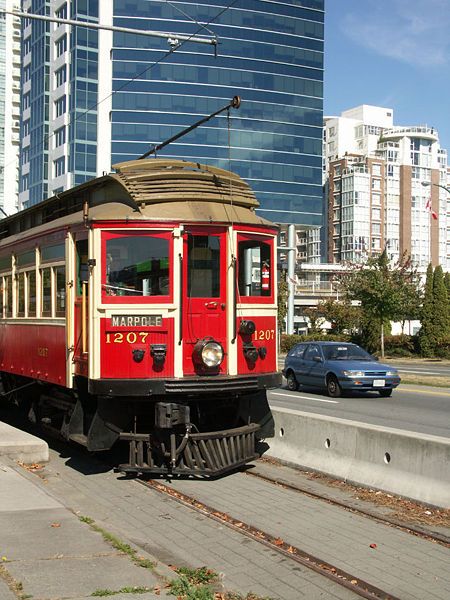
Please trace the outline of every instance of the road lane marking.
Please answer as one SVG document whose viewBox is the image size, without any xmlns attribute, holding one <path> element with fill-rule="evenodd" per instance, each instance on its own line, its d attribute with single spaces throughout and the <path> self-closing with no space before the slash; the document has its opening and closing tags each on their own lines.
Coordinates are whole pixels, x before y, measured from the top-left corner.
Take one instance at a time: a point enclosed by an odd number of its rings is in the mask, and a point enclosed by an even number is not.
<svg viewBox="0 0 450 600">
<path fill-rule="evenodd" d="M 440 371 L 438 372 L 419 370 L 415 370 L 399 368 L 397 369 L 399 372 L 408 373 L 413 373 L 427 375 L 440 375 L 444 377 L 448 376 L 448 372 L 444 372 Z"/>
<path fill-rule="evenodd" d="M 302 396 L 297 394 L 293 394 L 281 393 L 271 392 L 270 396 L 283 396 L 293 398 L 297 398 L 316 401 L 320 402 L 337 404 L 340 402 L 333 400 L 323 399 L 319 398 Z"/>
<path fill-rule="evenodd" d="M 428 389 L 414 388 L 410 387 L 408 384 L 404 384 L 401 388 L 397 388 L 397 391 L 400 391 L 416 393 L 421 393 L 425 395 L 433 395 L 444 396 L 448 395 L 448 388 L 438 388 L 443 390 L 442 391 L 442 392 L 427 390 Z"/>
</svg>

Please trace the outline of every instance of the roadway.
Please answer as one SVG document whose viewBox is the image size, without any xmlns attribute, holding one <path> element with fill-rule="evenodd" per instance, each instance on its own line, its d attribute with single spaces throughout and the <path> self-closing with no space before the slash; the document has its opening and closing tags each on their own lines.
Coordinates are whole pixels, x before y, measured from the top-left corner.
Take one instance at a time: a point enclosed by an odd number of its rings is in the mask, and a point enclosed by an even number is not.
<svg viewBox="0 0 450 600">
<path fill-rule="evenodd" d="M 377 393 L 350 395 L 335 399 L 330 398 L 322 392 L 309 389 L 302 389 L 297 392 L 291 392 L 283 387 L 268 392 L 269 404 L 273 407 L 296 409 L 307 412 L 346 419 L 360 422 L 450 438 L 450 389 L 418 385 L 411 385 L 401 384 L 393 393 L 390 398 L 380 398 Z"/>
</svg>

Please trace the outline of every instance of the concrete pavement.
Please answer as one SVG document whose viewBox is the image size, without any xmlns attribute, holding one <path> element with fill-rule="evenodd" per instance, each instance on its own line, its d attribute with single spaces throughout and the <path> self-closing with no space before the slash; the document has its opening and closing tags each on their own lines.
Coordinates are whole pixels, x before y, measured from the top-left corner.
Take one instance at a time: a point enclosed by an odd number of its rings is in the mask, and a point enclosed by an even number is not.
<svg viewBox="0 0 450 600">
<path fill-rule="evenodd" d="M 78 600 L 106 591 L 117 592 L 121 590 L 135 588 L 149 592 L 138 596 L 144 600 L 151 600 L 167 597 L 165 593 L 158 595 L 154 591 L 160 589 L 163 582 L 157 571 L 141 568 L 132 562 L 127 554 L 113 548 L 102 536 L 42 489 L 5 461 L 0 466 L 0 600 L 16 600 L 22 596 L 36 600 L 55 600 L 60 598 Z M 123 600 L 132 598 L 134 594 L 124 593 L 113 596 Z M 4 428 L 0 422 L 0 436 Z"/>
<path fill-rule="evenodd" d="M 0 459 L 0 559 L 4 556 L 0 578 L 0 600 L 17 600 L 21 594 L 33 595 L 33 600 L 84 600 L 97 591 L 106 590 L 116 591 L 133 586 L 145 586 L 152 590 L 173 573 L 166 565 L 186 566 L 194 569 L 205 565 L 221 574 L 224 588 L 245 594 L 251 591 L 263 597 L 281 600 L 353 599 L 355 594 L 316 573 L 274 553 L 272 549 L 246 538 L 186 506 L 180 505 L 135 481 L 125 479 L 77 448 L 55 445 L 55 449 L 50 448 L 49 462 L 37 475 Z M 233 516 L 237 516 L 360 577 L 405 600 L 419 599 L 447 600 L 450 595 L 449 549 L 347 512 L 323 502 L 298 495 L 291 491 L 255 480 L 240 472 L 215 481 L 176 481 L 172 485 Z M 158 564 L 155 570 L 142 569 L 134 564 L 127 555 L 117 551 L 86 523 L 79 520 L 76 515 L 84 515 Z M 165 598 L 163 589 L 160 596 L 151 591 L 143 595 L 128 593 L 113 596 L 121 600 Z M 378 547 L 374 550 L 370 546 L 374 541 Z"/>
</svg>

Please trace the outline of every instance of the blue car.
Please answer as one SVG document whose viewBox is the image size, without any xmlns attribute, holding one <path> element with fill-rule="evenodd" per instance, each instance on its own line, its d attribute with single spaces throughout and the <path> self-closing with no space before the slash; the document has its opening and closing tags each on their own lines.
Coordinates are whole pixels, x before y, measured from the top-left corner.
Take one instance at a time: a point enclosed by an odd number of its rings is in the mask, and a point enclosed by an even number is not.
<svg viewBox="0 0 450 600">
<path fill-rule="evenodd" d="M 356 344 L 344 342 L 307 342 L 297 344 L 287 354 L 283 371 L 289 390 L 294 391 L 300 386 L 322 388 L 327 390 L 329 397 L 340 397 L 344 391 L 377 391 L 381 397 L 389 397 L 401 381 L 397 370 L 389 365 L 379 363 L 375 358 Z"/>
</svg>

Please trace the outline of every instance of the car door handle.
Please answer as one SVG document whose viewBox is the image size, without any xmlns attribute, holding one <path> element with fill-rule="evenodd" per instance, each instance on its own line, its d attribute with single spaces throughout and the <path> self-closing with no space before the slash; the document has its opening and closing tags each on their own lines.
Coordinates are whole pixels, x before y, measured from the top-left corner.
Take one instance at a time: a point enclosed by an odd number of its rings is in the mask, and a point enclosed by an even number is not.
<svg viewBox="0 0 450 600">
<path fill-rule="evenodd" d="M 217 308 L 218 304 L 217 302 L 206 302 L 205 305 L 205 307 L 210 309 Z"/>
</svg>

